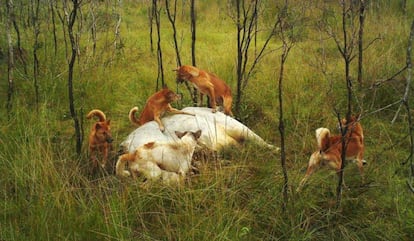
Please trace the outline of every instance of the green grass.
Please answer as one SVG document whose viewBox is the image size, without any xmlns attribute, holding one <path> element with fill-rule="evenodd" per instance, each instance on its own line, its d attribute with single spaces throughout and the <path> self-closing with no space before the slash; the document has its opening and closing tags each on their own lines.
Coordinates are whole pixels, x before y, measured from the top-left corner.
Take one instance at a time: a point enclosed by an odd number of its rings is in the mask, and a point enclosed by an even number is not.
<svg viewBox="0 0 414 241">
<path fill-rule="evenodd" d="M 279 155 L 248 142 L 243 149 L 227 150 L 218 157 L 208 154 L 195 156 L 201 164 L 200 174 L 192 176 L 185 185 L 177 188 L 154 183 L 144 186 L 138 181 L 117 178 L 112 171 L 91 174 L 87 153 L 87 142 L 83 142 L 81 157 L 76 155 L 73 123 L 70 118 L 67 91 L 67 66 L 62 31 L 58 31 L 59 42 L 58 55 L 54 56 L 52 36 L 42 32 L 43 45 L 39 51 L 41 67 L 39 79 L 40 91 L 40 103 L 36 106 L 31 72 L 26 76 L 21 66 L 15 66 L 15 92 L 12 112 L 9 117 L 3 105 L 0 110 L 0 214 L 0 240 L 303 240 L 414 240 L 413 194 L 407 189 L 408 165 L 401 165 L 409 155 L 409 148 L 407 116 L 404 110 L 394 124 L 390 123 L 396 112 L 397 106 L 378 112 L 373 112 L 401 98 L 405 81 L 403 76 L 376 89 L 368 88 L 373 82 L 390 77 L 405 64 L 406 47 L 412 15 L 403 16 L 395 3 L 387 5 L 388 0 L 373 4 L 367 16 L 366 41 L 382 36 L 364 52 L 364 87 L 355 86 L 354 110 L 364 109 L 363 121 L 366 149 L 365 158 L 368 162 L 365 171 L 366 182 L 363 186 L 356 166 L 350 163 L 345 170 L 345 180 L 350 189 L 344 191 L 340 208 L 336 209 L 336 174 L 323 168 L 312 176 L 300 194 L 294 191 L 304 174 L 309 156 L 315 149 L 314 130 L 323 125 L 335 131 L 336 119 L 334 108 L 344 111 L 346 96 L 342 60 L 333 41 L 314 27 L 320 13 L 314 5 L 308 5 L 307 20 L 297 29 L 304 32 L 290 52 L 285 68 L 283 87 L 287 164 L 289 180 L 289 200 L 284 212 L 282 190 L 283 178 Z M 121 37 L 125 46 L 120 50 L 112 49 L 114 16 L 112 6 L 103 3 L 99 6 L 99 25 L 97 52 L 93 55 L 89 32 L 82 32 L 81 54 L 75 67 L 74 82 L 75 106 L 80 118 L 85 139 L 92 123 L 84 117 L 90 109 L 99 108 L 111 119 L 115 147 L 111 157 L 115 162 L 118 145 L 133 129 L 128 120 L 127 113 L 132 106 L 143 107 L 148 96 L 155 92 L 157 72 L 156 52 L 150 53 L 147 8 L 146 4 L 125 2 L 116 9 L 122 13 Z M 197 65 L 216 73 L 228 82 L 235 94 L 236 28 L 225 4 L 220 1 L 199 4 L 196 47 Z M 263 58 L 244 93 L 241 110 L 236 116 L 266 140 L 276 145 L 280 144 L 278 89 L 280 49 Z M 176 91 L 175 76 L 171 70 L 176 67 L 170 24 L 164 15 L 162 21 L 162 42 L 166 83 Z M 183 64 L 190 63 L 191 36 L 188 11 L 182 14 L 180 1 L 177 20 Z M 7 64 L 3 58 L 1 64 L 0 98 L 6 101 L 7 87 Z M 27 29 L 21 33 L 24 46 L 30 54 L 32 46 L 31 30 Z M 262 25 L 269 25 L 274 9 L 264 8 Z M 179 85 L 178 90 L 184 94 L 181 107 L 190 103 L 186 89 Z M 276 38 L 270 45 L 276 49 L 280 43 Z M 326 73 L 322 73 L 322 60 L 326 61 Z M 6 40 L 0 39 L 0 46 L 4 51 Z M 414 9 L 413 3 L 408 3 L 409 13 Z M 351 74 L 356 77 L 355 62 Z M 31 71 L 31 58 L 27 69 Z"/>
</svg>

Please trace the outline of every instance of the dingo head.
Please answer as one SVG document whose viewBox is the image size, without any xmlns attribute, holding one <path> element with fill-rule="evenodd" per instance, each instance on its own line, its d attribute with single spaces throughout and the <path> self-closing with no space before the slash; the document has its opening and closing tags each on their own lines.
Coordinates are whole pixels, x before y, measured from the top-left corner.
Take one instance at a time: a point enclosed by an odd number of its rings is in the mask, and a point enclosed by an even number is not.
<svg viewBox="0 0 414 241">
<path fill-rule="evenodd" d="M 191 78 L 198 77 L 200 72 L 196 67 L 188 65 L 183 65 L 175 70 L 173 70 L 177 72 L 177 77 L 176 79 L 177 83 L 182 83 L 191 79 Z"/>
<path fill-rule="evenodd" d="M 94 127 L 95 133 L 96 138 L 102 142 L 112 143 L 113 140 L 111 132 L 110 124 L 110 120 L 105 120 L 107 121 L 99 122 L 95 123 Z"/>
</svg>

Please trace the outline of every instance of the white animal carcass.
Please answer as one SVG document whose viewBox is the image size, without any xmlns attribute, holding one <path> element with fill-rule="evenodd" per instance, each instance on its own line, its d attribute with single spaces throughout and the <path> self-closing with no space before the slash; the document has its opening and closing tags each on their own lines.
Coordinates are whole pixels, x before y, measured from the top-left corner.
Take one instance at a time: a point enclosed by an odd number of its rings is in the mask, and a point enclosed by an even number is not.
<svg viewBox="0 0 414 241">
<path fill-rule="evenodd" d="M 165 127 L 165 131 L 161 132 L 156 122 L 151 121 L 141 126 L 128 135 L 128 137 L 121 143 L 121 147 L 129 153 L 134 152 L 137 148 L 150 142 L 173 142 L 178 141 L 174 131 L 184 132 L 188 131 L 195 132 L 201 129 L 201 136 L 198 140 L 199 145 L 203 148 L 215 151 L 219 151 L 223 148 L 235 145 L 239 145 L 245 141 L 251 141 L 263 146 L 277 150 L 277 148 L 267 143 L 259 136 L 242 123 L 231 117 L 220 112 L 212 113 L 211 108 L 199 107 L 187 107 L 181 110 L 186 112 L 195 114 L 195 116 L 179 114 L 169 115 L 161 119 Z"/>
</svg>

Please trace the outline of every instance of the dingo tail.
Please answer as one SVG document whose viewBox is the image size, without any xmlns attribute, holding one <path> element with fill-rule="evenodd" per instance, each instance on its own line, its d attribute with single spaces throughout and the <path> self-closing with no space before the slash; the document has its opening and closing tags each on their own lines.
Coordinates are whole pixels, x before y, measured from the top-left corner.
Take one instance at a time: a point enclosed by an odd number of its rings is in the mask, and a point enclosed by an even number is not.
<svg viewBox="0 0 414 241">
<path fill-rule="evenodd" d="M 138 110 L 138 107 L 133 107 L 129 112 L 129 119 L 131 123 L 135 125 L 139 125 L 139 121 L 136 117 L 135 114 Z"/>
<path fill-rule="evenodd" d="M 321 151 L 324 151 L 330 147 L 330 140 L 329 142 L 330 133 L 329 129 L 325 128 L 318 128 L 316 131 L 316 136 L 318 147 Z"/>
<path fill-rule="evenodd" d="M 98 117 L 100 122 L 102 122 L 106 121 L 106 116 L 101 110 L 97 109 L 94 109 L 90 111 L 87 115 L 87 119 L 90 119 L 95 116 Z"/>
<path fill-rule="evenodd" d="M 131 175 L 131 173 L 127 170 L 125 170 L 125 166 L 126 162 L 131 161 L 133 161 L 135 158 L 135 153 L 128 153 L 120 156 L 116 164 L 116 175 L 123 177 L 127 177 Z"/>
</svg>

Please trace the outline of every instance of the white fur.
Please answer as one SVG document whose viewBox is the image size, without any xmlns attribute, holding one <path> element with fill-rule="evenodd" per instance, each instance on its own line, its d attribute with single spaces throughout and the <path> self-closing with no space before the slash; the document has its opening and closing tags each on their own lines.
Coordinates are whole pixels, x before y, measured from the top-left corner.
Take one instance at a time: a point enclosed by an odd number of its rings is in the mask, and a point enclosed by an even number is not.
<svg viewBox="0 0 414 241">
<path fill-rule="evenodd" d="M 192 67 L 189 72 L 193 77 L 198 77 L 199 75 L 199 70 L 196 68 Z"/>
<path fill-rule="evenodd" d="M 318 146 L 320 149 L 322 145 L 322 141 L 325 136 L 330 136 L 330 132 L 329 129 L 321 127 L 321 128 L 316 129 L 316 137 Z"/>
<path fill-rule="evenodd" d="M 177 184 L 181 181 L 182 177 L 178 174 L 176 172 L 172 172 L 161 169 L 155 162 L 148 160 L 141 160 L 132 163 L 131 162 L 129 167 L 132 172 L 141 174 L 151 181 L 157 181 L 159 180 L 166 184 Z"/>
<path fill-rule="evenodd" d="M 157 141 L 152 145 L 142 145 L 135 149 L 135 157 L 133 161 L 128 161 L 130 171 L 134 174 L 141 174 L 151 180 L 161 179 L 165 183 L 179 182 L 180 179 L 184 178 L 191 168 L 192 157 L 196 146 L 199 133 L 185 132 L 183 136 L 180 138 L 176 136 L 177 139 L 173 141 Z M 120 157 L 116 165 L 116 173 L 120 176 L 129 176 L 130 174 L 128 171 L 124 170 L 126 161 L 122 161 Z"/>
<path fill-rule="evenodd" d="M 211 108 L 199 107 L 187 107 L 181 110 L 186 112 L 195 114 L 195 116 L 178 114 L 170 115 L 161 119 L 165 127 L 165 131 L 161 132 L 158 127 L 157 123 L 154 121 L 149 122 L 141 126 L 132 132 L 120 145 L 128 152 L 133 152 L 139 147 L 149 142 L 155 142 L 172 143 L 178 139 L 174 133 L 176 130 L 181 132 L 201 130 L 202 134 L 198 141 L 201 147 L 216 151 L 228 146 L 239 145 L 239 140 L 249 140 L 266 147 L 278 149 L 272 145 L 268 144 L 259 136 L 243 124 L 231 117 L 220 112 L 212 113 Z"/>
</svg>

